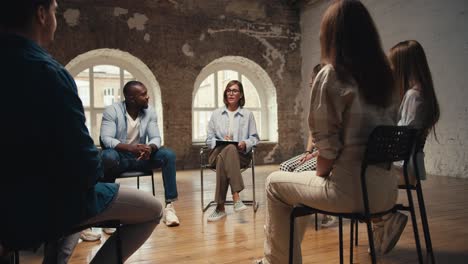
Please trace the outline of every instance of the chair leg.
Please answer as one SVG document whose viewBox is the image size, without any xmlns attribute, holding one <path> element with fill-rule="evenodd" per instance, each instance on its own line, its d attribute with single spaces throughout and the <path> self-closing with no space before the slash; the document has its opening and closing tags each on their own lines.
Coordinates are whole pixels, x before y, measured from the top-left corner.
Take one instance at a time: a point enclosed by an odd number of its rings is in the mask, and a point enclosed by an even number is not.
<svg viewBox="0 0 468 264">
<path fill-rule="evenodd" d="M 200 169 L 201 181 L 201 207 L 203 213 L 204 211 L 204 193 L 203 176 L 203 168 L 201 165 Z"/>
<path fill-rule="evenodd" d="M 120 233 L 120 227 L 117 227 L 116 234 L 116 248 L 117 260 L 117 264 L 123 264 L 122 247 L 122 243 Z"/>
<path fill-rule="evenodd" d="M 371 225 L 371 221 L 370 219 L 366 219 L 367 229 L 370 251 L 371 255 L 371 259 L 373 264 L 376 264 L 376 256 L 374 244 L 373 234 Z"/>
<path fill-rule="evenodd" d="M 417 224 L 414 206 L 411 190 L 408 188 L 405 190 L 407 191 L 407 195 L 409 206 L 411 217 L 413 228 L 415 241 L 418 257 L 419 263 L 421 264 L 424 262 L 423 261 L 420 242 L 419 238 L 419 234 Z"/>
<path fill-rule="evenodd" d="M 318 213 L 315 213 L 315 230 L 318 231 Z"/>
<path fill-rule="evenodd" d="M 339 217 L 339 248 L 340 264 L 343 264 L 343 258 L 344 260 L 343 253 L 343 238 L 342 221 L 342 217 Z"/>
<path fill-rule="evenodd" d="M 15 264 L 19 264 L 19 252 L 20 251 L 16 250 L 12 253 L 14 254 L 11 254 L 10 259 L 10 263 Z"/>
<path fill-rule="evenodd" d="M 154 176 L 154 171 L 151 175 L 152 184 L 152 188 L 153 196 L 155 196 L 155 191 Z"/>
<path fill-rule="evenodd" d="M 251 166 L 252 174 L 252 180 L 253 198 L 253 210 L 255 214 L 258 208 L 258 203 L 256 202 L 255 189 L 255 170 L 254 161 L 254 157 L 253 156 L 251 162 L 252 162 Z"/>
<path fill-rule="evenodd" d="M 353 219 L 351 219 L 350 228 L 350 263 L 352 264 L 353 262 L 353 248 L 354 232 L 353 234 L 354 228 L 354 224 L 355 220 Z"/>
<path fill-rule="evenodd" d="M 139 189 L 140 184 L 140 180 L 138 175 L 137 177 L 137 189 Z"/>
<path fill-rule="evenodd" d="M 293 209 L 290 216 L 290 230 L 289 249 L 289 264 L 293 264 L 293 259 L 294 251 L 293 253 L 294 247 L 294 231 L 295 213 L 295 209 Z"/>
<path fill-rule="evenodd" d="M 418 201 L 423 228 L 423 233 L 424 233 L 426 248 L 427 254 L 431 259 L 433 264 L 434 262 L 435 264 L 435 260 L 432 248 L 432 246 L 429 228 L 426 212 L 425 207 L 421 185 L 419 182 L 416 189 L 417 193 Z"/>
<path fill-rule="evenodd" d="M 355 245 L 358 246 L 358 228 L 359 220 L 356 220 L 355 223 Z"/>
</svg>

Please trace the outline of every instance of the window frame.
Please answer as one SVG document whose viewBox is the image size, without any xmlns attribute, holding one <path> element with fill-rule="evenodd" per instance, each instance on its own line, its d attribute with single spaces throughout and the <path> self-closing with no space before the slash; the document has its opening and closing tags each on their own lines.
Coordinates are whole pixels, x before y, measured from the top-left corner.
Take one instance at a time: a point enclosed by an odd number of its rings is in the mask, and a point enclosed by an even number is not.
<svg viewBox="0 0 468 264">
<path fill-rule="evenodd" d="M 65 67 L 73 78 L 83 71 L 91 67 L 98 65 L 110 65 L 118 67 L 125 70 L 133 75 L 134 78 L 144 83 L 148 90 L 150 97 L 150 105 L 156 110 L 158 121 L 158 125 L 161 137 L 161 144 L 164 145 L 164 116 L 162 104 L 162 99 L 160 86 L 153 73 L 143 61 L 129 53 L 116 49 L 109 49 L 105 48 L 92 50 L 79 55 L 72 59 Z M 123 84 L 122 84 L 119 90 L 122 92 Z M 90 104 L 91 102 L 91 96 L 95 96 L 90 93 Z M 99 146 L 99 141 L 94 143 Z M 104 112 L 105 107 L 101 109 Z"/>
</svg>

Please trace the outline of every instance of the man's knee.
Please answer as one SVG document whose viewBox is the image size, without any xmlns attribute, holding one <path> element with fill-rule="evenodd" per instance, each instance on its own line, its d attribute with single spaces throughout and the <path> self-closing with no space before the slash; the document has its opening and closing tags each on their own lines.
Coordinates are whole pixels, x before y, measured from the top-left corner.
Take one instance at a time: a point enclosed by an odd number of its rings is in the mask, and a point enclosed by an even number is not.
<svg viewBox="0 0 468 264">
<path fill-rule="evenodd" d="M 168 148 L 161 148 L 157 151 L 156 155 L 153 155 L 152 158 L 153 161 L 158 161 L 162 160 L 165 162 L 163 163 L 168 163 L 175 162 L 176 160 L 176 155 L 174 151 Z"/>
<path fill-rule="evenodd" d="M 117 151 L 113 149 L 106 149 L 101 152 L 101 157 L 103 164 L 104 168 L 113 168 L 119 166 L 120 160 L 120 159 L 119 155 Z"/>
</svg>

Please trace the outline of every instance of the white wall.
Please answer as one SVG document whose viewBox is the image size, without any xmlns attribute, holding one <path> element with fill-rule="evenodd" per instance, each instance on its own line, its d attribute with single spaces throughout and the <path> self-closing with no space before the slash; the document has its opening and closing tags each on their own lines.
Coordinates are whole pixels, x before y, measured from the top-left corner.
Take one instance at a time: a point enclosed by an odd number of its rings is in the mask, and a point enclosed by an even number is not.
<svg viewBox="0 0 468 264">
<path fill-rule="evenodd" d="M 426 170 L 431 174 L 468 178 L 468 72 L 465 68 L 468 64 L 468 0 L 450 0 L 446 1 L 434 0 L 363 0 L 374 19 L 380 33 L 384 48 L 386 51 L 399 41 L 410 39 L 414 39 L 420 42 L 425 49 L 433 77 L 435 87 L 441 110 L 441 118 L 436 128 L 439 144 L 432 137 L 428 138 L 426 145 Z M 328 1 L 313 1 L 302 10 L 301 16 L 302 38 L 302 94 L 297 97 L 301 98 L 305 109 L 309 109 L 309 97 L 310 92 L 308 88 L 309 77 L 313 66 L 320 60 L 320 47 L 318 37 L 321 16 L 328 5 Z M 307 123 L 304 121 L 303 130 L 307 130 Z M 307 118 L 307 111 L 304 112 L 304 120 Z"/>
</svg>

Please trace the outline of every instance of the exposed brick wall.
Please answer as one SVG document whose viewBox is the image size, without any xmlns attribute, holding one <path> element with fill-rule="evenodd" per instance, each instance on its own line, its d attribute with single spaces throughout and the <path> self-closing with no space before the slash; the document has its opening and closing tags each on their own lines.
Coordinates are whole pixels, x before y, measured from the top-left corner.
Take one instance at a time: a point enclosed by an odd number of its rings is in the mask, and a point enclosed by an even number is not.
<svg viewBox="0 0 468 264">
<path fill-rule="evenodd" d="M 176 0 L 117 0 L 111 1 L 97 0 L 93 1 L 63 0 L 60 3 L 59 25 L 51 52 L 61 63 L 66 64 L 75 57 L 91 50 L 106 48 L 117 49 L 127 52 L 140 59 L 152 72 L 160 85 L 164 117 L 165 145 L 176 151 L 179 168 L 192 168 L 197 166 L 199 146 L 194 146 L 192 142 L 192 98 L 194 82 L 201 70 L 212 61 L 224 56 L 242 56 L 255 62 L 267 72 L 277 90 L 278 120 L 278 144 L 264 143 L 259 145 L 257 158 L 258 163 L 277 163 L 304 149 L 304 140 L 300 128 L 303 121 L 303 110 L 301 105 L 296 102 L 301 80 L 301 66 L 299 12 L 285 1 L 213 0 L 186 1 Z"/>
</svg>

